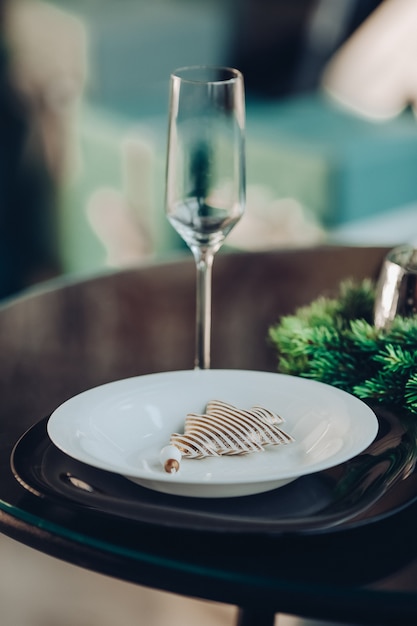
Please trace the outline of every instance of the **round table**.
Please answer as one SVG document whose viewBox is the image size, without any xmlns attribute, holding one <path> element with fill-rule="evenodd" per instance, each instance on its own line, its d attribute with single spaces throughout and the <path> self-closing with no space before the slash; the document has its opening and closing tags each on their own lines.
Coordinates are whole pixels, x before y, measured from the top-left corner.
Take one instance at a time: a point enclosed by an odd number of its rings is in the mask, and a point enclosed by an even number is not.
<svg viewBox="0 0 417 626">
<path fill-rule="evenodd" d="M 323 528 L 291 529 L 262 523 L 261 501 L 250 495 L 242 509 L 244 515 L 257 515 L 257 524 L 228 527 L 224 515 L 210 514 L 208 523 L 204 507 L 196 517 L 192 497 L 177 510 L 175 502 L 153 492 L 142 514 L 138 507 L 133 517 L 116 508 L 112 510 L 99 488 L 97 498 L 77 477 L 77 471 L 88 471 L 55 450 L 46 435 L 46 419 L 56 407 L 75 394 L 107 382 L 150 373 L 193 368 L 194 349 L 195 268 L 189 257 L 76 279 L 60 279 L 32 289 L 2 304 L 0 311 L 0 447 L 0 531 L 47 554 L 114 577 L 171 592 L 238 605 L 240 624 L 272 625 L 275 613 L 369 624 L 415 624 L 417 619 L 416 475 L 411 471 L 387 488 L 353 520 Z M 268 327 L 281 317 L 323 293 L 332 294 L 343 278 L 377 277 L 386 248 L 324 247 L 309 249 L 267 252 L 219 254 L 214 265 L 212 368 L 277 371 L 277 357 L 267 338 Z M 92 470 L 105 491 L 112 479 L 98 470 Z M 62 482 L 55 492 L 54 480 Z M 163 515 L 165 501 L 168 513 Z"/>
</svg>

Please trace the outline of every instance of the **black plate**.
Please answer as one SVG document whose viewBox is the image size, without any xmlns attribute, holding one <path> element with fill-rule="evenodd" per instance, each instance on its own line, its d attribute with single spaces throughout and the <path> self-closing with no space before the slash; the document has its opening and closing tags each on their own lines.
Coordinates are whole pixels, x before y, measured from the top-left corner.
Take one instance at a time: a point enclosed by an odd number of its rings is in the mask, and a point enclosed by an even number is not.
<svg viewBox="0 0 417 626">
<path fill-rule="evenodd" d="M 416 455 L 416 426 L 405 424 L 389 413 L 378 411 L 380 427 L 377 438 L 366 451 L 353 459 L 336 467 L 314 474 L 302 477 L 283 487 L 266 493 L 236 498 L 190 498 L 163 494 L 140 486 L 121 476 L 86 465 L 64 454 L 49 439 L 46 428 L 48 418 L 43 419 L 27 431 L 16 444 L 11 457 L 12 470 L 19 483 L 36 496 L 59 503 L 96 511 L 121 518 L 175 528 L 227 532 L 260 532 L 273 534 L 292 533 L 317 533 L 332 530 L 344 530 L 373 522 L 397 512 L 417 500 L 417 475 L 414 471 Z"/>
</svg>

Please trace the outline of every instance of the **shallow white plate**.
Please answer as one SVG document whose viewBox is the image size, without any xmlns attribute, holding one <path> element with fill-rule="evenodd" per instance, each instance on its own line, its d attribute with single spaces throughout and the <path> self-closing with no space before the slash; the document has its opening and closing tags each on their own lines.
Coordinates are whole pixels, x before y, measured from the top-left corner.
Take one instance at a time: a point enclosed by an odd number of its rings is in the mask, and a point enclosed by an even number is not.
<svg viewBox="0 0 417 626">
<path fill-rule="evenodd" d="M 247 495 L 275 489 L 301 476 L 328 468 L 343 462 L 363 451 L 375 438 L 378 428 L 377 417 L 363 402 L 351 395 L 325 384 L 297 377 L 265 372 L 232 370 L 192 370 L 154 374 L 125 379 L 94 388 L 71 398 L 54 411 L 48 422 L 48 434 L 55 445 L 71 457 L 95 467 L 120 474 L 144 486 L 162 492 L 193 497 L 226 497 Z M 246 410 L 258 404 L 275 411 L 285 419 L 282 428 L 296 439 L 294 443 L 268 447 L 263 451 L 241 456 L 226 456 L 201 459 L 183 459 L 179 473 L 167 475 L 159 461 L 159 452 L 169 441 L 172 432 L 182 432 L 187 412 L 203 412 L 209 399 L 223 400 Z"/>
</svg>

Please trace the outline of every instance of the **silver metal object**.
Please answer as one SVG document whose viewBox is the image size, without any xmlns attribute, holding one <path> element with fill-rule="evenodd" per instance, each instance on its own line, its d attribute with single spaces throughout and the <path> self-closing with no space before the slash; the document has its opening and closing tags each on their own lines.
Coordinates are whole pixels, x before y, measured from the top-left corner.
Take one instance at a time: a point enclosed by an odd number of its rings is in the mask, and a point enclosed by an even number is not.
<svg viewBox="0 0 417 626">
<path fill-rule="evenodd" d="M 377 286 L 374 311 L 374 322 L 376 327 L 380 329 L 388 329 L 397 315 L 407 317 L 417 315 L 417 250 L 408 244 L 406 244 L 395 248 L 388 253 L 384 262 Z"/>
</svg>

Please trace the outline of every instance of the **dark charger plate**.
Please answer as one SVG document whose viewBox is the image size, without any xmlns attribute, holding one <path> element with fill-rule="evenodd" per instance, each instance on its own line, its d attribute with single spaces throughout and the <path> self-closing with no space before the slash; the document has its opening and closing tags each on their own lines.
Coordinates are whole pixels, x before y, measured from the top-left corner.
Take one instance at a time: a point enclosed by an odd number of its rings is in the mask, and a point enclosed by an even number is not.
<svg viewBox="0 0 417 626">
<path fill-rule="evenodd" d="M 175 528 L 199 530 L 211 532 L 266 533 L 273 536 L 288 533 L 300 533 L 307 534 L 350 529 L 382 519 L 401 510 L 417 500 L 417 475 L 414 470 L 416 457 L 416 429 L 413 423 L 404 423 L 388 412 L 377 409 L 379 428 L 378 436 L 365 452 L 349 461 L 328 470 L 302 477 L 278 489 L 257 495 L 231 498 L 191 498 L 162 494 L 140 486 L 121 476 L 86 465 L 64 454 L 49 439 L 46 428 L 48 418 L 43 419 L 28 430 L 15 445 L 11 458 L 12 471 L 18 482 L 33 494 L 57 504 L 69 504 L 78 508 L 92 510 L 133 521 Z"/>
</svg>

